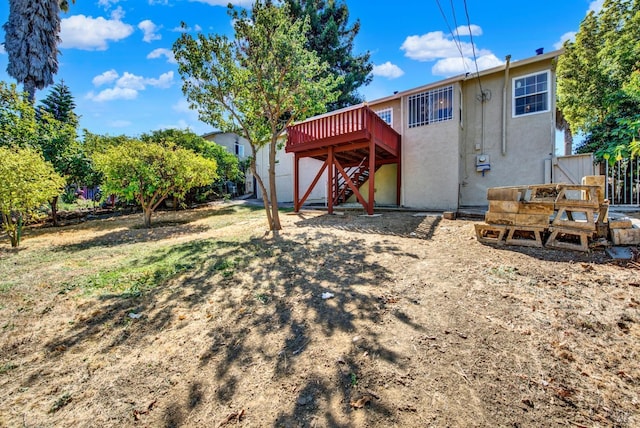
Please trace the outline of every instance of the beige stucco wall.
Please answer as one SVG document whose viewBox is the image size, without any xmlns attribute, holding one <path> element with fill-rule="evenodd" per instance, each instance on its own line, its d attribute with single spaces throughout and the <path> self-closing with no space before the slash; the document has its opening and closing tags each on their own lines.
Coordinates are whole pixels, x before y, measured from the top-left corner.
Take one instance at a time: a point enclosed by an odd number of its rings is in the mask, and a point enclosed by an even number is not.
<svg viewBox="0 0 640 428">
<path fill-rule="evenodd" d="M 286 153 L 284 147 L 277 151 L 276 157 L 277 161 L 276 172 L 276 189 L 279 202 L 293 202 L 294 171 L 294 155 L 291 153 Z M 302 197 L 322 166 L 323 162 L 310 158 L 304 158 L 300 160 L 300 193 L 299 197 Z M 325 203 L 327 191 L 327 175 L 326 170 L 321 177 L 305 203 Z M 267 146 L 258 152 L 256 162 L 256 169 L 259 175 L 261 176 L 268 191 L 269 187 L 268 176 L 268 167 L 269 163 Z M 257 188 L 257 194 L 260 199 L 263 196 L 258 185 Z"/>
<path fill-rule="evenodd" d="M 372 104 L 371 108 L 375 111 L 388 107 L 393 107 L 393 128 L 402 135 L 402 172 L 401 205 L 405 207 L 426 209 L 443 210 L 456 209 L 458 199 L 458 144 L 460 137 L 457 92 L 457 85 L 453 83 L 454 91 L 453 120 L 429 124 L 412 128 L 408 127 L 406 110 L 410 93 L 405 93 L 402 98 L 386 101 L 384 103 Z M 396 179 L 394 164 L 394 174 L 386 173 L 379 179 L 376 174 L 376 188 L 383 191 L 380 198 L 376 195 L 376 202 L 395 203 Z"/>
<path fill-rule="evenodd" d="M 514 78 L 546 70 L 551 70 L 551 60 L 510 69 L 506 94 L 506 150 L 503 154 L 502 141 L 504 71 L 481 77 L 482 88 L 489 95 L 484 103 L 484 127 L 482 105 L 478 99 L 480 91 L 477 79 L 468 79 L 463 82 L 462 143 L 460 149 L 460 206 L 476 206 L 487 205 L 486 192 L 489 187 L 544 183 L 547 178 L 545 174 L 545 160 L 549 161 L 554 150 L 555 74 L 550 72 L 550 96 L 549 111 L 514 117 L 512 113 L 512 105 L 513 101 L 512 86 Z M 489 155 L 491 169 L 483 174 L 476 171 L 476 156 L 481 154 Z"/>
<path fill-rule="evenodd" d="M 397 164 L 388 164 L 381 166 L 375 174 L 374 189 L 374 200 L 376 205 L 396 205 L 397 179 Z M 365 200 L 368 201 L 368 193 L 369 179 L 359 189 Z M 357 199 L 354 194 L 348 201 L 350 203 L 358 203 Z"/>
</svg>

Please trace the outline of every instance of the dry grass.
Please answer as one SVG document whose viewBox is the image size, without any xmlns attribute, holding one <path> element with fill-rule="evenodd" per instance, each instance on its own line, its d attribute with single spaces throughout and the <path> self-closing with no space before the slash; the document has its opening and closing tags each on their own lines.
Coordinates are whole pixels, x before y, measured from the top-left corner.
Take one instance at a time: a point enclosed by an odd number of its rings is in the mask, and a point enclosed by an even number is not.
<svg viewBox="0 0 640 428">
<path fill-rule="evenodd" d="M 286 230 L 276 239 L 265 236 L 263 213 L 242 207 L 224 206 L 193 211 L 161 214 L 152 230 L 139 229 L 140 217 L 130 216 L 93 221 L 68 228 L 32 230 L 19 252 L 0 245 L 0 426 L 217 426 L 223 422 L 245 426 L 638 426 L 640 422 L 640 295 L 636 270 L 609 263 L 601 252 L 586 254 L 514 247 L 499 249 L 477 243 L 472 223 L 391 212 L 372 219 L 348 212 L 343 217 L 317 214 L 283 215 Z M 334 293 L 334 299 L 321 299 L 324 292 Z"/>
</svg>

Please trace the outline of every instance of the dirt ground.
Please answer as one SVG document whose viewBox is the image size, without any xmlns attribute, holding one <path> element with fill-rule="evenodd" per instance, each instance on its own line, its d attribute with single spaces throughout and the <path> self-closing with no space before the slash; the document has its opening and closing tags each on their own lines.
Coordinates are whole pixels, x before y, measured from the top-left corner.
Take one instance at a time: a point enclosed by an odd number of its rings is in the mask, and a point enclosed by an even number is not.
<svg viewBox="0 0 640 428">
<path fill-rule="evenodd" d="M 0 288 L 0 426 L 155 427 L 410 427 L 497 426 L 640 427 L 640 272 L 635 265 L 614 264 L 600 249 L 587 253 L 518 247 L 493 247 L 476 242 L 473 220 L 450 220 L 407 212 L 384 212 L 380 217 L 363 217 L 354 212 L 331 216 L 316 211 L 282 215 L 284 230 L 278 239 L 265 236 L 262 216 L 216 228 L 206 227 L 207 209 L 191 222 L 159 226 L 149 244 L 190 245 L 183 257 L 187 267 L 161 286 L 132 298 L 114 294 L 86 295 L 75 291 L 61 292 L 59 283 L 47 273 L 31 272 L 31 285 Z M 11 265 L 39 249 L 98 248 L 91 265 L 118 253 L 120 243 L 140 232 L 124 219 L 110 219 L 106 230 L 89 225 L 44 230 L 25 240 L 21 252 L 8 251 L 6 241 L 0 242 L 0 264 Z M 221 269 L 213 256 L 235 261 L 230 269 Z M 66 276 L 80 266 L 57 266 Z"/>
</svg>

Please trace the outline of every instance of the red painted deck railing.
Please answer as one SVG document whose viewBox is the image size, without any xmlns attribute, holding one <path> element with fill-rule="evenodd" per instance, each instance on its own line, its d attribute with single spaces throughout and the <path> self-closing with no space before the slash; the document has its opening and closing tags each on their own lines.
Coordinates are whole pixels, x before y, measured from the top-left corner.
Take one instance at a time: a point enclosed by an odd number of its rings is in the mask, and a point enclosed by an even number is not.
<svg viewBox="0 0 640 428">
<path fill-rule="evenodd" d="M 375 134 L 376 144 L 386 146 L 387 150 L 396 153 L 400 142 L 399 134 L 370 109 L 366 106 L 360 108 L 336 113 L 293 125 L 288 128 L 287 151 L 293 151 L 304 150 L 305 146 L 316 147 L 320 145 L 327 145 L 346 143 L 357 141 L 369 140 Z"/>
</svg>

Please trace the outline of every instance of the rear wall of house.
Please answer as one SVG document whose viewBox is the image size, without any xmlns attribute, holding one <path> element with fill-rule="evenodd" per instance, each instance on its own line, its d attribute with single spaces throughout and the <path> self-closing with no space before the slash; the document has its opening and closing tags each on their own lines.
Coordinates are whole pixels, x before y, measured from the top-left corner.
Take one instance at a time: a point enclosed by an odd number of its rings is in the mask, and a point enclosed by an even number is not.
<svg viewBox="0 0 640 428">
<path fill-rule="evenodd" d="M 510 69 L 506 91 L 506 143 L 503 151 L 503 91 L 505 80 L 504 72 L 481 77 L 482 88 L 486 95 L 481 103 L 481 92 L 477 79 L 467 79 L 463 83 L 462 137 L 460 151 L 460 206 L 483 206 L 488 204 L 486 197 L 487 189 L 491 187 L 545 183 L 548 179 L 545 173 L 545 162 L 549 166 L 554 148 L 555 130 L 553 126 L 555 111 L 555 74 L 551 71 L 552 65 L 551 60 Z M 541 72 L 549 70 L 548 93 L 548 111 L 515 116 L 513 112 L 514 97 L 513 90 L 514 79 Z M 490 169 L 484 173 L 477 171 L 476 164 L 478 155 L 487 155 Z"/>
</svg>

